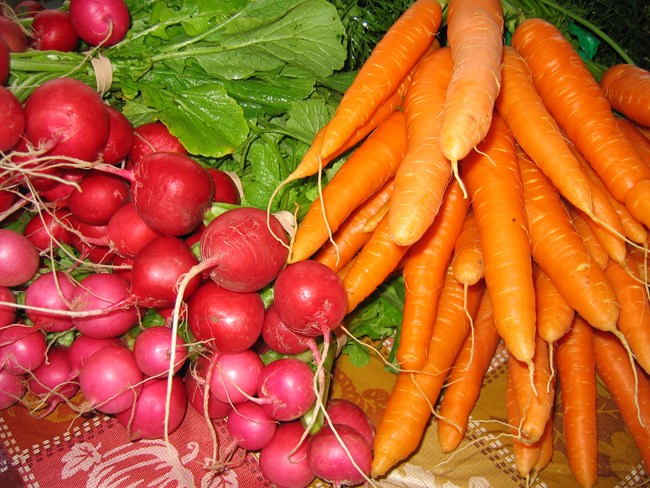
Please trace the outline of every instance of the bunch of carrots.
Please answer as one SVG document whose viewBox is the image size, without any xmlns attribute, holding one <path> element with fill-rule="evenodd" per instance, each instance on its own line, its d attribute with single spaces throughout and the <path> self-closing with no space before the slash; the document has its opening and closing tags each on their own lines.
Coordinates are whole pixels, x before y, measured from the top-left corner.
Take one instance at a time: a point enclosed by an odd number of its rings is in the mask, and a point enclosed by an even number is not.
<svg viewBox="0 0 650 488">
<path fill-rule="evenodd" d="M 504 45 L 503 9 L 499 0 L 449 0 L 447 15 L 447 42 L 443 47 L 437 39 L 443 12 L 437 0 L 417 0 L 386 33 L 345 94 L 331 120 L 318 132 L 303 160 L 286 182 L 316 174 L 343 153 L 350 154 L 299 224 L 292 243 L 291 262 L 315 258 L 338 272 L 346 288 L 351 312 L 390 275 L 402 273 L 406 292 L 398 358 L 400 372 L 377 430 L 371 475 L 379 478 L 417 449 L 428 421 L 435 414 L 442 451 L 453 451 L 461 442 L 483 378 L 501 340 L 508 351 L 507 415 L 512 428 L 517 469 L 524 477 L 547 466 L 552 452 L 552 418 L 556 387 L 560 389 L 569 462 L 580 485 L 593 486 L 597 478 L 596 374 L 602 378 L 617 404 L 646 465 L 650 467 L 650 311 L 646 260 L 650 222 L 650 73 L 632 65 L 615 65 L 597 82 L 570 43 L 552 23 L 536 18 L 525 19 L 515 28 L 510 45 Z"/>
</svg>

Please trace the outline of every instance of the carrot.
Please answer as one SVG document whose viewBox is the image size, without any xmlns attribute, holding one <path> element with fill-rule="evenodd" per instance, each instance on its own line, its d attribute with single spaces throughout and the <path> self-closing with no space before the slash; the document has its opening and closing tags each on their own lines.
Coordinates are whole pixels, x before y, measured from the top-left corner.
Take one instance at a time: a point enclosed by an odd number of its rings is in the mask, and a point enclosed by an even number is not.
<svg viewBox="0 0 650 488">
<path fill-rule="evenodd" d="M 626 198 L 625 203 L 630 212 L 634 217 L 642 222 L 647 226 L 650 226 L 650 200 L 647 195 L 650 195 L 650 179 L 645 179 L 636 183 L 629 191 Z"/>
<path fill-rule="evenodd" d="M 539 472 L 549 464 L 552 459 L 554 450 L 553 441 L 553 419 L 551 415 L 548 421 L 546 427 L 538 444 L 540 451 L 540 456 L 534 467 L 534 472 Z"/>
<path fill-rule="evenodd" d="M 461 233 L 456 241 L 452 263 L 452 268 L 456 279 L 463 284 L 470 285 L 475 283 L 484 277 L 484 267 L 483 256 L 478 233 L 476 219 L 473 212 L 470 208 L 465 219 Z"/>
<path fill-rule="evenodd" d="M 538 332 L 542 339 L 551 345 L 557 341 L 569 330 L 575 314 L 576 313 L 548 276 L 541 268 L 537 267 L 535 274 L 535 291 L 537 315 L 537 326 Z"/>
<path fill-rule="evenodd" d="M 378 225 L 372 235 L 353 260 L 349 269 L 342 280 L 348 299 L 348 313 L 355 309 L 358 305 L 377 289 L 380 284 L 395 270 L 410 246 L 400 246 L 394 243 L 389 235 L 388 220 L 385 216 Z"/>
<path fill-rule="evenodd" d="M 596 482 L 598 474 L 597 456 L 598 458 L 596 400 L 597 396 L 596 385 L 595 359 L 593 345 L 593 329 L 580 316 L 576 316 L 569 332 L 559 341 L 556 355 L 563 412 L 563 426 L 570 468 L 579 484 L 584 487 L 593 486 Z"/>
<path fill-rule="evenodd" d="M 627 194 L 638 181 L 650 179 L 650 169 L 642 161 L 634 149 L 618 128 L 609 104 L 600 86 L 595 80 L 577 52 L 556 26 L 542 19 L 529 18 L 519 24 L 512 36 L 512 44 L 526 60 L 531 70 L 535 85 L 549 111 L 580 152 L 600 176 L 614 197 L 625 203 Z"/>
<path fill-rule="evenodd" d="M 609 67 L 601 77 L 600 84 L 605 95 L 613 108 L 641 125 L 650 126 L 650 72 L 638 66 L 623 63 Z"/>
<path fill-rule="evenodd" d="M 437 435 L 442 452 L 449 452 L 457 448 L 464 436 L 471 411 L 479 396 L 483 379 L 493 357 L 500 339 L 495 327 L 491 304 L 488 292 L 483 292 L 474 323 L 474 333 L 468 335 L 461 350 L 455 360 L 438 411 Z"/>
<path fill-rule="evenodd" d="M 457 176 L 457 163 L 465 157 L 486 135 L 491 124 L 494 103 L 500 89 L 501 67 L 503 47 L 503 14 L 501 2 L 497 0 L 451 0 L 448 5 L 447 26 L 447 36 L 454 60 L 454 69 L 447 93 L 439 139 L 442 152 L 450 161 L 455 175 Z"/>
<path fill-rule="evenodd" d="M 569 206 L 567 209 L 576 232 L 579 234 L 588 250 L 589 255 L 598 266 L 602 269 L 604 269 L 609 259 L 609 256 L 598 239 L 597 238 L 589 224 L 587 219 L 574 208 Z"/>
<path fill-rule="evenodd" d="M 549 277 L 572 308 L 595 327 L 605 330 L 615 330 L 619 310 L 614 289 L 601 268 L 591 263 L 591 258 L 584 243 L 573 227 L 556 191 L 548 180 L 530 160 L 520 153 L 518 158 L 523 182 L 523 191 L 528 219 L 533 259 Z"/>
<path fill-rule="evenodd" d="M 483 142 L 462 161 L 463 176 L 472 199 L 472 207 L 477 220 L 478 230 L 484 260 L 486 285 L 491 295 L 496 326 L 508 349 L 516 358 L 526 363 L 531 363 L 535 344 L 535 305 L 530 244 L 528 234 L 522 187 L 513 140 L 503 119 L 495 112 L 490 130 Z"/>
<path fill-rule="evenodd" d="M 639 127 L 630 120 L 622 117 L 617 117 L 616 120 L 617 124 L 632 144 L 642 158 L 645 163 L 650 166 L 650 141 L 639 128 Z"/>
<path fill-rule="evenodd" d="M 547 343 L 537 334 L 533 361 L 534 365 L 533 384 L 530 382 L 528 366 L 509 354 L 508 365 L 515 389 L 521 422 L 519 428 L 519 432 L 524 442 L 535 443 L 540 439 L 545 429 L 548 420 L 551 416 L 555 391 L 555 378 L 552 374 L 549 358 L 552 357 L 547 348 L 555 346 Z"/>
<path fill-rule="evenodd" d="M 595 213 L 591 192 L 591 184 L 557 124 L 546 108 L 533 82 L 531 71 L 523 57 L 511 46 L 504 47 L 501 90 L 495 104 L 496 110 L 506 121 L 518 144 L 552 182 L 565 199 L 587 214 L 593 217 Z"/>
<path fill-rule="evenodd" d="M 439 28 L 442 17 L 442 9 L 437 0 L 416 0 L 414 4 L 406 10 L 379 41 L 345 93 L 333 117 L 325 126 L 320 147 L 320 157 L 323 158 L 332 153 L 346 141 L 356 129 L 367 121 L 378 106 L 397 89 L 399 85 L 430 46 Z"/>
<path fill-rule="evenodd" d="M 646 373 L 650 374 L 650 304 L 641 275 L 631 257 L 628 257 L 626 269 L 611 261 L 607 265 L 605 273 L 615 288 L 618 301 L 620 305 L 620 311 L 617 326 L 625 338 L 635 356 L 637 361 Z"/>
<path fill-rule="evenodd" d="M 470 330 L 470 321 L 468 316 L 474 317 L 484 288 L 482 281 L 469 288 L 466 301 L 464 297 L 463 285 L 457 282 L 448 267 L 427 356 L 427 362 L 421 371 L 416 373 L 400 372 L 392 390 L 377 428 L 373 447 L 374 453 L 371 469 L 372 477 L 382 476 L 397 463 L 412 454 L 420 443 L 426 426 L 430 418 L 446 377 Z"/>
<path fill-rule="evenodd" d="M 636 378 L 625 349 L 613 334 L 594 330 L 594 348 L 596 360 L 596 371 L 603 381 L 616 404 L 624 422 L 634 441 L 646 466 L 650 466 L 650 381 L 635 364 L 636 371 Z M 638 378 L 637 388 L 635 388 L 635 382 Z"/>
<path fill-rule="evenodd" d="M 430 341 L 444 279 L 457 237 L 461 230 L 463 222 L 469 206 L 469 201 L 465 199 L 458 183 L 453 181 L 446 192 L 441 208 L 436 218 L 422 238 L 412 246 L 407 255 L 402 273 L 405 285 L 405 295 L 399 345 L 397 351 L 397 359 L 401 367 L 406 370 L 419 370 L 425 365 L 427 358 L 427 350 Z"/>
<path fill-rule="evenodd" d="M 421 237 L 434 219 L 439 209 L 451 175 L 451 166 L 440 150 L 438 139 L 440 128 L 440 117 L 453 66 L 450 48 L 445 47 L 428 54 L 418 63 L 405 96 L 404 107 L 407 128 L 406 151 L 395 178 L 395 192 L 391 202 L 389 213 L 389 225 L 392 238 L 398 245 L 411 245 Z"/>
<path fill-rule="evenodd" d="M 346 265 L 371 237 L 372 233 L 367 231 L 365 227 L 369 219 L 378 213 L 388 202 L 392 194 L 395 182 L 391 178 L 381 189 L 376 192 L 362 204 L 346 219 L 333 236 L 332 240 L 325 243 L 318 252 L 314 255 L 313 259 L 320 262 L 335 271 L 339 271 L 342 267 Z"/>
<path fill-rule="evenodd" d="M 406 136 L 404 114 L 400 111 L 396 111 L 373 132 L 352 154 L 343 164 L 325 187 L 321 195 L 314 201 L 298 226 L 291 248 L 290 263 L 307 259 L 326 242 L 331 232 L 335 232 L 350 214 L 353 211 L 394 176 L 403 157 L 406 144 Z"/>
</svg>

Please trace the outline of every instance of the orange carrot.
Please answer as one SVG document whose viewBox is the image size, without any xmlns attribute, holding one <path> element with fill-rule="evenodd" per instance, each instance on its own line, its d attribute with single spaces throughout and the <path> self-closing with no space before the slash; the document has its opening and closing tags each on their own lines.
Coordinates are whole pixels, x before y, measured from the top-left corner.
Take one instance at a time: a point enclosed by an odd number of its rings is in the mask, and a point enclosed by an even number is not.
<svg viewBox="0 0 650 488">
<path fill-rule="evenodd" d="M 428 54 L 418 63 L 405 96 L 404 107 L 407 128 L 406 151 L 395 178 L 395 190 L 389 210 L 389 225 L 392 238 L 399 245 L 410 245 L 417 241 L 431 224 L 439 210 L 444 194 L 451 176 L 451 166 L 440 150 L 438 139 L 440 128 L 440 117 L 453 66 L 450 49 L 445 47 Z"/>
<path fill-rule="evenodd" d="M 475 283 L 484 277 L 484 267 L 483 256 L 478 233 L 476 219 L 471 207 L 465 219 L 462 231 L 457 240 L 455 246 L 454 254 L 452 260 L 452 268 L 456 279 L 463 284 L 470 285 Z"/>
<path fill-rule="evenodd" d="M 394 188 L 393 179 L 391 179 L 360 206 L 346 219 L 333 236 L 333 240 L 325 243 L 313 258 L 335 271 L 339 270 L 346 265 L 371 237 L 372 233 L 367 231 L 365 227 L 369 219 L 378 213 L 390 199 Z"/>
<path fill-rule="evenodd" d="M 609 67 L 602 76 L 600 83 L 605 95 L 614 109 L 640 124 L 650 127 L 650 72 L 638 66 L 623 63 Z"/>
<path fill-rule="evenodd" d="M 588 222 L 588 220 L 573 207 L 568 207 L 567 209 L 574 227 L 588 249 L 589 255 L 598 266 L 602 269 L 604 269 L 609 259 L 609 256 L 594 233 Z"/>
<path fill-rule="evenodd" d="M 645 165 L 629 142 L 617 127 L 611 108 L 600 87 L 572 45 L 553 24 L 541 19 L 530 18 L 519 24 L 512 35 L 512 44 L 526 60 L 532 72 L 535 85 L 549 111 L 580 152 L 600 176 L 616 199 L 625 202 L 630 189 L 639 181 L 650 179 L 650 169 Z"/>
<path fill-rule="evenodd" d="M 484 377 L 494 355 L 500 339 L 495 327 L 492 312 L 492 308 L 488 292 L 483 292 L 474 323 L 474 333 L 468 335 L 463 346 L 456 359 L 447 381 L 447 386 L 443 395 L 438 413 L 437 433 L 439 442 L 442 452 L 449 452 L 457 448 L 464 436 L 471 411 L 478 399 Z"/>
<path fill-rule="evenodd" d="M 373 132 L 364 142 L 344 163 L 325 187 L 321 195 L 314 201 L 298 226 L 291 248 L 290 263 L 307 259 L 327 241 L 330 232 L 335 232 L 353 211 L 394 176 L 403 157 L 406 144 L 406 136 L 404 114 L 400 111 L 396 111 Z"/>
<path fill-rule="evenodd" d="M 645 180 L 638 181 L 629 191 L 626 198 L 625 203 L 630 212 L 634 217 L 642 222 L 647 226 L 650 226 L 650 200 L 647 195 L 650 195 L 650 179 L 643 179 Z"/>
<path fill-rule="evenodd" d="M 542 339 L 548 343 L 552 344 L 557 341 L 569 330 L 575 314 L 576 313 L 548 276 L 541 268 L 537 267 L 535 274 L 535 290 L 537 313 L 537 326 L 538 332 Z"/>
<path fill-rule="evenodd" d="M 451 48 L 454 61 L 454 69 L 447 93 L 440 134 L 440 144 L 443 154 L 449 159 L 456 175 L 456 166 L 486 135 L 490 127 L 494 104 L 500 88 L 501 68 L 503 48 L 503 14 L 501 2 L 497 0 L 451 0 L 448 5 L 447 28 L 448 44 Z"/>
<path fill-rule="evenodd" d="M 591 217 L 595 214 L 591 193 L 591 185 L 579 163 L 554 119 L 548 111 L 534 85 L 531 72 L 524 58 L 512 46 L 505 46 L 504 51 L 501 89 L 495 104 L 497 111 L 506 121 L 518 144 L 552 182 L 565 199 Z"/>
<path fill-rule="evenodd" d="M 320 147 L 320 157 L 324 158 L 331 154 L 347 140 L 355 130 L 366 122 L 378 106 L 397 89 L 399 85 L 430 46 L 437 32 L 441 22 L 441 7 L 437 0 L 417 0 L 387 31 L 383 38 L 379 41 L 345 93 L 333 117 L 325 126 Z"/>
<path fill-rule="evenodd" d="M 613 334 L 594 330 L 594 348 L 596 360 L 596 371 L 603 381 L 615 401 L 623 420 L 633 439 L 646 466 L 650 466 L 650 381 L 636 365 L 638 383 L 635 389 L 635 377 L 627 353 L 621 343 Z"/>
<path fill-rule="evenodd" d="M 496 326 L 508 349 L 516 358 L 526 363 L 531 363 L 535 344 L 535 323 L 536 319 L 530 243 L 528 234 L 522 187 L 513 140 L 503 119 L 495 113 L 489 133 L 475 151 L 471 152 L 462 162 L 463 176 L 472 199 L 472 207 L 477 220 L 478 230 L 484 260 L 486 285 L 491 295 Z"/>
<path fill-rule="evenodd" d="M 595 360 L 593 345 L 593 330 L 580 316 L 576 316 L 569 332 L 559 341 L 556 355 L 563 411 L 564 435 L 566 440 L 569 465 L 578 483 L 585 488 L 595 485 L 598 474 L 597 456 L 598 458 L 596 400 L 597 396 L 596 385 Z"/>
<path fill-rule="evenodd" d="M 616 120 L 619 127 L 630 141 L 646 164 L 650 166 L 650 141 L 639 128 L 639 127 L 630 120 L 622 117 L 617 117 Z"/>
<path fill-rule="evenodd" d="M 585 244 L 575 231 L 557 193 L 551 184 L 536 166 L 523 154 L 519 154 L 519 162 L 523 184 L 526 209 L 528 218 L 533 259 L 550 278 L 571 307 L 595 327 L 605 330 L 615 330 L 619 310 L 614 289 L 601 268 L 592 263 Z"/>
<path fill-rule="evenodd" d="M 463 222 L 469 206 L 469 201 L 465 199 L 458 183 L 454 181 L 450 184 L 437 217 L 422 238 L 412 246 L 407 255 L 402 273 L 405 285 L 405 294 L 399 346 L 397 352 L 397 359 L 401 367 L 406 370 L 419 370 L 425 365 L 427 358 L 427 350 L 430 341 L 444 279 L 457 237 L 461 230 Z"/>
<path fill-rule="evenodd" d="M 430 418 L 446 377 L 471 328 L 468 316 L 474 317 L 484 288 L 482 281 L 469 288 L 466 301 L 463 286 L 454 279 L 450 269 L 448 268 L 427 356 L 427 362 L 421 372 L 415 373 L 400 372 L 395 382 L 376 432 L 371 473 L 374 478 L 383 475 L 397 463 L 412 454 L 420 443 L 426 426 Z"/>
<path fill-rule="evenodd" d="M 611 260 L 604 271 L 615 288 L 618 301 L 620 305 L 620 311 L 617 326 L 625 338 L 635 356 L 637 361 L 646 373 L 650 374 L 650 303 L 641 275 L 631 257 L 628 257 L 626 269 Z"/>
<path fill-rule="evenodd" d="M 551 415 L 548 421 L 542 437 L 538 443 L 540 451 L 540 456 L 534 467 L 534 472 L 539 472 L 547 466 L 552 460 L 554 450 L 553 441 L 553 419 Z"/>
</svg>

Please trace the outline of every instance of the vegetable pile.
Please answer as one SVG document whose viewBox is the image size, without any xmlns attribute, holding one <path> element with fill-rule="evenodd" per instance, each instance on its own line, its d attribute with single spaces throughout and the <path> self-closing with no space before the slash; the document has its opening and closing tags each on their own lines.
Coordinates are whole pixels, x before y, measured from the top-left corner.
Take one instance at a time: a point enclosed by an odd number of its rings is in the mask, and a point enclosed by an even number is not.
<svg viewBox="0 0 650 488">
<path fill-rule="evenodd" d="M 594 72 L 559 26 L 510 3 L 493 0 L 417 0 L 395 18 L 366 56 L 347 50 L 346 16 L 325 0 L 262 0 L 254 2 L 168 2 L 71 0 L 58 10 L 26 2 L 13 9 L 2 3 L 0 42 L 0 231 L 0 409 L 19 404 L 43 418 L 63 402 L 78 411 L 114 415 L 134 440 L 169 437 L 192 407 L 210 422 L 226 418 L 233 445 L 218 447 L 206 468 L 219 475 L 237 448 L 258 452 L 262 474 L 280 487 L 306 487 L 318 478 L 338 486 L 355 485 L 381 478 L 416 450 L 433 414 L 442 451 L 451 452 L 460 445 L 483 378 L 500 342 L 508 351 L 507 415 L 513 438 L 516 468 L 523 477 L 533 476 L 551 462 L 553 404 L 560 392 L 570 466 L 581 486 L 594 486 L 597 478 L 596 382 L 599 375 L 612 394 L 647 467 L 650 462 L 650 311 L 646 255 L 650 215 L 650 72 L 627 61 Z M 398 377 L 379 425 L 374 426 L 356 404 L 329 397 L 331 368 L 341 350 L 361 366 L 372 347 L 388 337 L 394 345 L 386 361 Z"/>
</svg>

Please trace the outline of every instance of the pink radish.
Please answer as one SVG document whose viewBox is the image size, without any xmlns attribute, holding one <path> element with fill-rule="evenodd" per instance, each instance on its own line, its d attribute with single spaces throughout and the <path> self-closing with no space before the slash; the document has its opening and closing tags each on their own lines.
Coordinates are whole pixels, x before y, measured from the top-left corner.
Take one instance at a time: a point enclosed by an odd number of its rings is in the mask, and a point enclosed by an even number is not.
<svg viewBox="0 0 650 488">
<path fill-rule="evenodd" d="M 124 0 L 70 0 L 69 5 L 70 18 L 73 26 L 80 38 L 92 46 L 99 46 L 108 47 L 116 44 L 124 38 L 130 26 L 130 15 Z"/>
<path fill-rule="evenodd" d="M 70 212 L 60 208 L 53 211 L 45 211 L 35 214 L 27 223 L 24 230 L 24 234 L 35 246 L 40 251 L 49 251 L 53 249 L 58 249 L 61 244 L 71 244 L 72 240 L 72 234 L 69 221 Z"/>
<path fill-rule="evenodd" d="M 289 421 L 297 419 L 304 415 L 312 406 L 316 398 L 313 385 L 314 381 L 314 374 L 311 368 L 303 361 L 293 358 L 280 358 L 266 365 L 259 376 L 257 391 L 260 403 L 265 412 L 278 421 Z"/>
<path fill-rule="evenodd" d="M 0 410 L 3 410 L 12 406 L 18 402 L 23 397 L 26 392 L 27 388 L 25 383 L 25 379 L 23 375 L 16 375 L 4 370 L 0 369 Z"/>
<path fill-rule="evenodd" d="M 72 398 L 76 394 L 79 389 L 79 385 L 74 380 L 74 374 L 69 359 L 67 350 L 61 347 L 54 347 L 48 350 L 46 359 L 41 365 L 34 369 L 28 380 L 27 384 L 29 391 L 42 401 L 48 404 L 47 408 L 38 414 L 40 419 L 48 415 L 61 403 Z"/>
<path fill-rule="evenodd" d="M 77 376 L 88 358 L 100 349 L 111 346 L 122 346 L 123 344 L 119 338 L 115 338 L 99 339 L 82 334 L 78 334 L 70 346 L 67 351 L 73 377 Z"/>
<path fill-rule="evenodd" d="M 137 363 L 143 373 L 148 376 L 161 376 L 168 372 L 170 367 L 172 332 L 170 328 L 162 326 L 153 326 L 145 329 L 138 334 L 133 345 L 133 352 Z M 176 374 L 184 364 L 188 356 L 188 352 L 185 346 L 183 339 L 177 333 L 176 342 L 175 364 L 172 370 Z"/>
<path fill-rule="evenodd" d="M 37 273 L 40 263 L 40 258 L 37 248 L 25 236 L 9 229 L 0 229 L 0 286 L 5 286 L 10 287 L 22 285 L 32 279 Z"/>
<path fill-rule="evenodd" d="M 361 434 L 371 447 L 374 442 L 375 432 L 375 428 L 372 422 L 366 413 L 356 404 L 348 400 L 341 398 L 335 398 L 329 400 L 326 406 L 326 410 L 329 416 L 330 420 L 333 424 L 342 424 L 347 425 Z"/>
<path fill-rule="evenodd" d="M 216 419 L 227 417 L 232 410 L 232 404 L 219 400 L 210 389 L 207 399 L 205 396 L 205 387 L 207 380 L 210 361 L 203 356 L 199 356 L 196 361 L 187 368 L 184 379 L 186 391 L 186 395 L 191 406 L 199 413 L 203 416 L 207 406 L 207 415 L 209 418 Z"/>
<path fill-rule="evenodd" d="M 277 429 L 275 436 L 268 445 L 261 449 L 259 457 L 259 466 L 262 473 L 266 478 L 279 487 L 286 488 L 305 488 L 311 484 L 316 477 L 308 463 L 307 456 L 307 443 L 302 441 L 305 430 L 300 421 L 292 421 L 280 425 Z"/>
<path fill-rule="evenodd" d="M 233 405 L 248 400 L 257 393 L 258 379 L 264 367 L 263 363 L 259 356 L 252 350 L 248 350 L 238 353 L 216 353 L 213 358 L 215 362 L 210 380 L 210 389 L 219 400 Z"/>
<path fill-rule="evenodd" d="M 3 328 L 14 323 L 16 320 L 17 314 L 17 310 L 15 306 L 11 305 L 0 305 L 0 328 Z M 0 286 L 0 302 L 5 302 L 11 304 L 16 304 L 16 297 L 10 288 L 4 286 Z"/>
<path fill-rule="evenodd" d="M 18 375 L 32 371 L 40 365 L 44 360 L 47 346 L 44 334 L 36 328 L 21 324 L 14 324 L 0 329 L 0 369 L 10 373 Z"/>
<path fill-rule="evenodd" d="M 227 430 L 238 446 L 249 451 L 257 451 L 263 448 L 270 443 L 274 436 L 278 426 L 278 422 L 266 413 L 262 407 L 253 401 L 247 401 L 237 405 L 232 411 L 228 417 L 227 424 Z"/>
<path fill-rule="evenodd" d="M 56 311 L 69 311 L 76 287 L 76 284 L 71 277 L 62 272 L 48 272 L 40 275 L 29 285 L 25 293 L 25 304 L 32 307 Z M 73 328 L 74 324 L 71 317 L 56 313 L 50 313 L 27 309 L 26 314 L 31 321 L 45 332 L 62 332 Z"/>
</svg>

